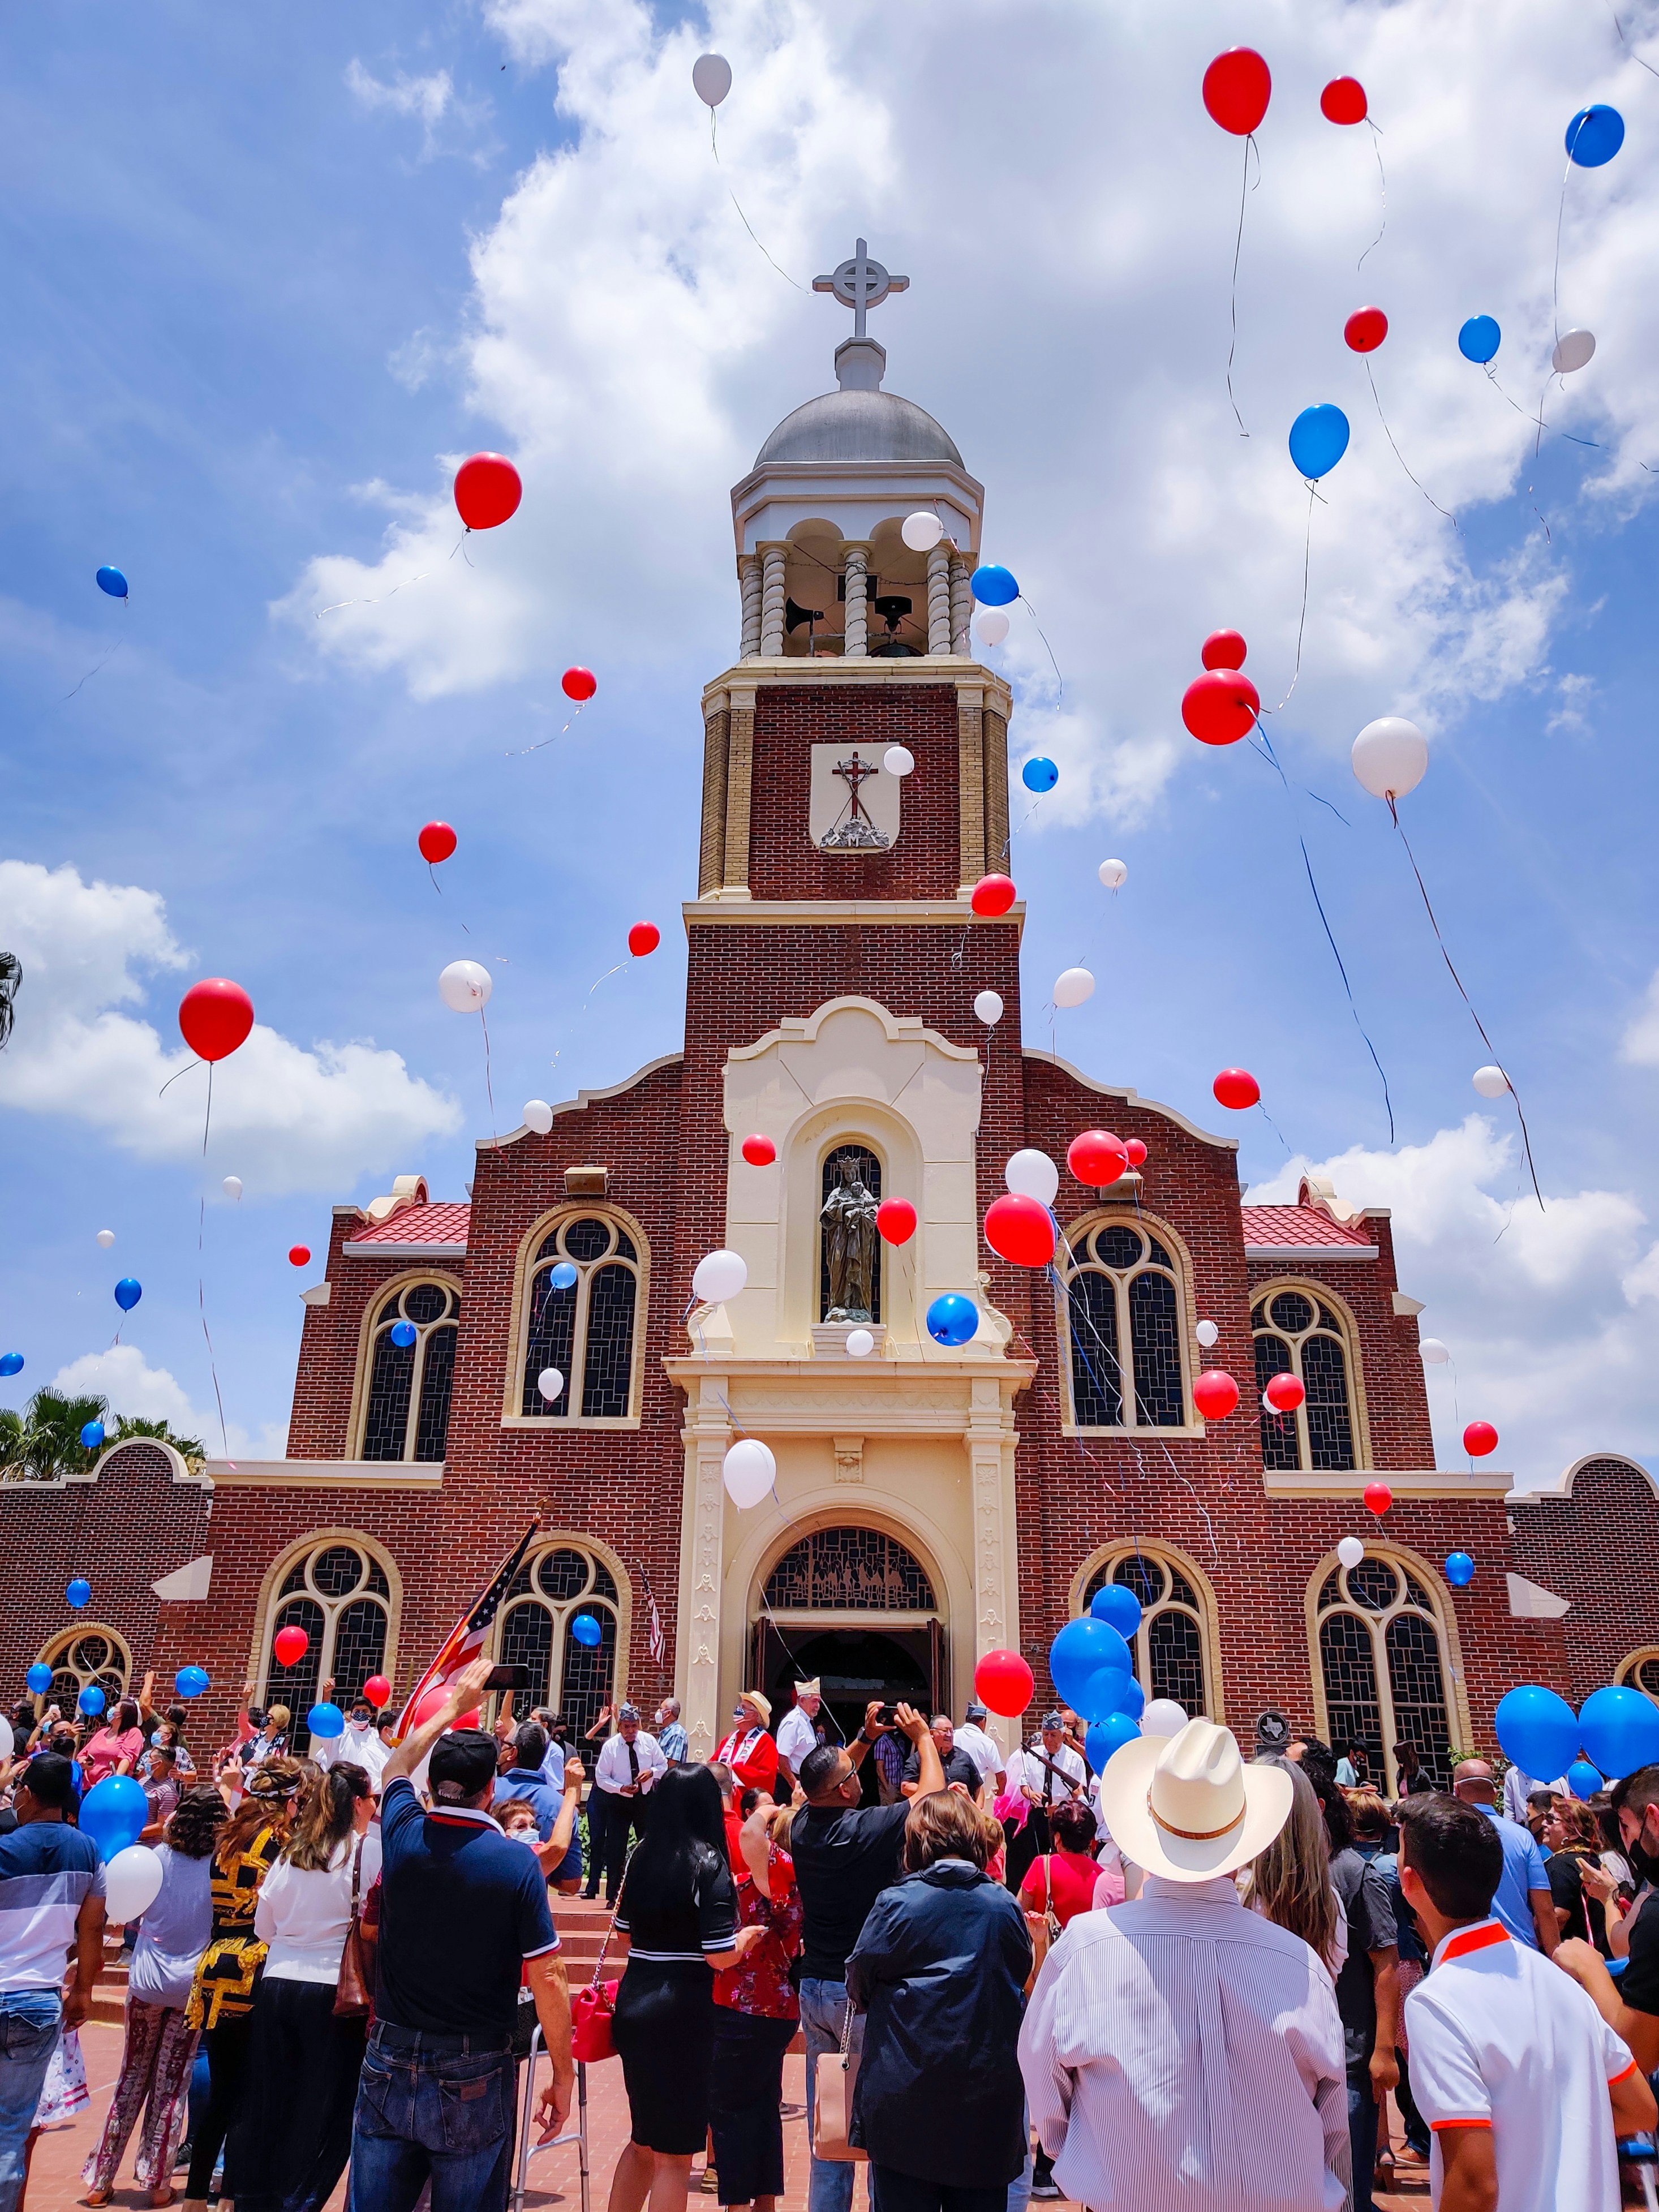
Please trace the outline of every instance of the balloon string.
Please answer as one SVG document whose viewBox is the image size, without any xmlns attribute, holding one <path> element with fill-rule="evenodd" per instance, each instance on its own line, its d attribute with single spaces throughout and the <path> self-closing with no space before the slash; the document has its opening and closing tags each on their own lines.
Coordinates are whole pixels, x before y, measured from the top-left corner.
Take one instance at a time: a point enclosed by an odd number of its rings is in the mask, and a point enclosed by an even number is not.
<svg viewBox="0 0 1659 2212">
<path fill-rule="evenodd" d="M 803 285 L 779 264 L 755 233 L 729 182 L 727 185 L 728 196 L 751 240 L 776 272 L 798 290 L 807 292 L 811 288 Z M 718 152 L 716 129 L 716 109 L 710 107 L 711 135 L 711 150 L 717 165 L 722 167 Z"/>
<path fill-rule="evenodd" d="M 1436 511 L 1452 521 L 1461 535 L 1461 526 L 1455 515 L 1439 505 L 1415 477 L 1401 454 L 1383 413 L 1375 382 L 1370 359 L 1368 356 L 1364 363 L 1378 416 L 1391 448 L 1407 477 Z"/>
<path fill-rule="evenodd" d="M 196 1067 L 205 1064 L 199 1059 L 195 1059 L 187 1064 L 185 1067 L 179 1071 L 163 1084 L 157 1094 L 159 1099 L 173 1082 L 176 1081 Z"/>
<path fill-rule="evenodd" d="M 509 749 L 503 757 L 510 758 L 525 757 L 553 743 L 568 732 L 588 702 L 584 700 L 576 706 L 575 709 L 561 729 L 547 739 L 540 741 L 530 747 L 520 749 Z"/>
<path fill-rule="evenodd" d="M 120 649 L 121 644 L 125 641 L 118 639 L 106 655 L 82 676 L 69 694 L 64 695 L 58 703 L 66 703 L 74 698 L 89 680 L 104 668 Z"/>
<path fill-rule="evenodd" d="M 1381 131 L 1369 116 L 1365 118 L 1371 131 L 1382 192 L 1382 223 L 1376 236 L 1363 252 L 1356 265 L 1358 269 L 1363 267 L 1364 261 L 1381 241 L 1386 230 L 1388 217 L 1386 179 L 1380 147 Z"/>
<path fill-rule="evenodd" d="M 1625 46 L 1627 56 L 1650 74 L 1659 77 L 1659 70 L 1646 61 L 1631 47 L 1618 15 L 1608 0 L 1609 9 L 1620 42 Z"/>
<path fill-rule="evenodd" d="M 356 605 L 381 604 L 404 589 L 428 577 L 434 572 L 427 571 L 404 580 L 384 595 L 356 599 L 336 604 L 315 611 L 314 618 L 319 620 L 325 615 Z"/>
<path fill-rule="evenodd" d="M 1522 1132 L 1528 1170 L 1540 1209 L 1545 1208 L 1534 1159 L 1527 1122 L 1519 1097 L 1501 1063 L 1498 1054 L 1460 977 L 1445 944 L 1424 880 L 1399 816 L 1396 799 L 1391 794 L 1386 801 L 1406 852 L 1446 966 L 1472 1018 L 1481 1038 L 1504 1076 L 1514 1103 Z"/>
<path fill-rule="evenodd" d="M 1559 341 L 1559 280 L 1565 192 L 1574 163 L 1570 151 L 1564 171 L 1558 208 L 1558 216 L 1552 289 L 1553 338 L 1556 343 Z"/>
<path fill-rule="evenodd" d="M 577 1020 L 580 1019 L 585 1014 L 594 994 L 604 981 L 617 973 L 628 963 L 624 962 L 620 962 L 605 972 L 591 986 L 578 1012 Z M 556 1067 L 562 1048 L 562 1044 L 555 1052 L 550 1065 Z"/>
<path fill-rule="evenodd" d="M 493 1091 L 490 1046 L 484 1006 L 481 1004 L 479 1009 L 485 1052 L 486 1086 L 492 1125 L 492 1137 L 499 1142 Z"/>
<path fill-rule="evenodd" d="M 1232 380 L 1237 337 L 1237 289 L 1248 185 L 1249 159 L 1255 143 L 1253 132 L 1245 138 L 1241 179 L 1241 195 L 1231 276 L 1231 337 L 1226 373 L 1228 395 L 1241 436 L 1249 436 L 1237 406 Z M 1260 159 L 1258 151 L 1258 183 L 1260 173 Z"/>
<path fill-rule="evenodd" d="M 1025 605 L 1031 617 L 1038 635 L 1044 645 L 1054 671 L 1058 689 L 1057 705 L 1062 703 L 1064 693 L 1063 678 L 1051 646 L 1037 619 L 1035 609 L 1027 597 L 1022 592 L 1019 602 Z"/>
<path fill-rule="evenodd" d="M 204 1287 L 204 1257 L 205 1185 L 204 1182 L 198 1205 L 198 1310 L 209 1354 L 210 1371 L 221 1425 L 222 1452 L 228 1460 L 228 1431 L 216 1359 L 205 1310 Z M 208 1152 L 210 1126 L 213 1076 L 213 1063 L 208 1062 L 208 1086 L 204 1131 L 203 1158 L 204 1176 Z"/>
<path fill-rule="evenodd" d="M 1319 496 L 1314 479 L 1307 479 L 1310 495 L 1304 544 L 1304 567 L 1302 594 L 1292 681 L 1289 689 L 1276 708 L 1261 710 L 1264 713 L 1275 713 L 1282 710 L 1295 690 L 1299 677 L 1309 598 L 1311 526 L 1314 502 Z M 1261 728 L 1258 716 L 1257 727 Z"/>
</svg>

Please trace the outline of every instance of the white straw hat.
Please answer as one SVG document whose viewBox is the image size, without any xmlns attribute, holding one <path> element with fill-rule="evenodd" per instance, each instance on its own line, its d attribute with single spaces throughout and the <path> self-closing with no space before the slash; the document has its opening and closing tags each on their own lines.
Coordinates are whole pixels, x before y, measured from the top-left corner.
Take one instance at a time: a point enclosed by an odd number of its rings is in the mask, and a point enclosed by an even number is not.
<svg viewBox="0 0 1659 2212">
<path fill-rule="evenodd" d="M 1260 1855 L 1284 1826 L 1292 1806 L 1292 1778 L 1277 1767 L 1244 1765 L 1231 1731 L 1200 1717 L 1170 1738 L 1143 1737 L 1126 1744 L 1111 1758 L 1101 1778 L 1101 1808 L 1107 1826 L 1125 1858 L 1155 1874 L 1179 1882 L 1197 1882 L 1233 1871 Z"/>
</svg>

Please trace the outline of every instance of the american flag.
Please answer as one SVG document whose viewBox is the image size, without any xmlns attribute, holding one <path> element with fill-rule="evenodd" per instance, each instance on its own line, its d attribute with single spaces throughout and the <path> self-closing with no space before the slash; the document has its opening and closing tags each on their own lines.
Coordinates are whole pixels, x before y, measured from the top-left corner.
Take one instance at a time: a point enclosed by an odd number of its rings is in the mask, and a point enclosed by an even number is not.
<svg viewBox="0 0 1659 2212">
<path fill-rule="evenodd" d="M 653 1662 L 659 1668 L 665 1662 L 665 1638 L 659 1607 L 643 1565 L 640 1562 L 639 1570 L 647 1601 L 647 1634 L 648 1648 Z"/>
<path fill-rule="evenodd" d="M 416 1683 L 400 1713 L 393 1741 L 400 1743 L 411 1727 L 422 1698 L 434 1688 L 449 1681 L 460 1669 L 482 1655 L 492 1623 L 536 1533 L 538 1523 L 532 1522 L 477 1601 L 452 1631 L 438 1655 Z"/>
</svg>

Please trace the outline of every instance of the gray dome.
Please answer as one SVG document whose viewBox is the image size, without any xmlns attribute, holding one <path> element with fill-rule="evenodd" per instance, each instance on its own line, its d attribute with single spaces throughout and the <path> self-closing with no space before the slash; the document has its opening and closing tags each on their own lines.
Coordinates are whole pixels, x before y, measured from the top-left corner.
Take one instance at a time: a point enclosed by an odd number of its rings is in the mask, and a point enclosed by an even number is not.
<svg viewBox="0 0 1659 2212">
<path fill-rule="evenodd" d="M 773 463 L 848 462 L 945 463 L 963 467 L 959 452 L 943 428 L 920 406 L 899 396 L 878 390 L 842 389 L 811 399 L 792 412 L 772 433 L 757 455 L 757 468 Z"/>
</svg>

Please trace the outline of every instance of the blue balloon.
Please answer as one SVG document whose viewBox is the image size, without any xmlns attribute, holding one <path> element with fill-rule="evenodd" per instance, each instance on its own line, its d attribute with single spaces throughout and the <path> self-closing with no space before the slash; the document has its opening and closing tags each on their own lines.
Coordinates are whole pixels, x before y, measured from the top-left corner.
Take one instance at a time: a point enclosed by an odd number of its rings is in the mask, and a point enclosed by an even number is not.
<svg viewBox="0 0 1659 2212">
<path fill-rule="evenodd" d="M 129 596 L 128 581 L 122 571 L 114 566 L 106 564 L 96 570 L 96 581 L 100 588 L 109 596 L 123 599 Z"/>
<path fill-rule="evenodd" d="M 1579 1750 L 1580 1721 L 1565 1700 L 1541 1685 L 1524 1685 L 1510 1690 L 1499 1702 L 1494 1717 L 1497 1738 L 1505 1758 L 1530 1776 L 1547 1781 L 1563 1774 Z"/>
<path fill-rule="evenodd" d="M 345 1723 L 343 1714 L 339 1707 L 332 1703 L 319 1702 L 310 1708 L 307 1717 L 307 1727 L 311 1735 L 321 1740 L 334 1740 L 343 1733 Z"/>
<path fill-rule="evenodd" d="M 1106 1621 L 1127 1640 L 1135 1634 L 1140 1624 L 1142 1608 L 1133 1591 L 1121 1583 L 1104 1584 L 1092 1597 L 1090 1609 L 1094 1617 Z"/>
<path fill-rule="evenodd" d="M 1067 1700 L 1086 1723 L 1098 1723 L 1122 1709 L 1132 1676 L 1115 1665 L 1100 1668 L 1089 1675 L 1079 1698 Z"/>
<path fill-rule="evenodd" d="M 1565 1778 L 1574 1796 L 1585 1801 L 1605 1786 L 1601 1774 L 1589 1760 L 1580 1758 L 1573 1761 L 1566 1769 Z"/>
<path fill-rule="evenodd" d="M 1113 1755 L 1128 1743 L 1139 1740 L 1141 1732 L 1137 1721 L 1121 1712 L 1116 1712 L 1090 1726 L 1085 1735 L 1085 1758 L 1097 1773 L 1103 1771 Z"/>
<path fill-rule="evenodd" d="M 570 1261 L 559 1261 L 551 1270 L 550 1279 L 550 1285 L 554 1290 L 565 1291 L 574 1287 L 577 1280 L 577 1268 Z"/>
<path fill-rule="evenodd" d="M 1059 781 L 1059 769 L 1054 761 L 1037 756 L 1026 762 L 1022 769 L 1022 781 L 1026 788 L 1035 793 L 1043 793 L 1054 788 Z"/>
<path fill-rule="evenodd" d="M 121 1279 L 115 1286 L 113 1294 L 117 1304 L 124 1312 L 130 1312 L 140 1300 L 142 1294 L 142 1286 L 135 1278 Z"/>
<path fill-rule="evenodd" d="M 1293 422 L 1289 435 L 1289 449 L 1293 464 L 1304 477 L 1317 481 L 1336 465 L 1346 451 L 1352 434 L 1348 419 L 1340 408 L 1330 403 L 1304 409 Z"/>
<path fill-rule="evenodd" d="M 1086 1719 L 1102 1718 L 1114 1708 L 1109 1702 L 1099 1712 L 1090 1709 L 1096 1702 L 1091 1686 L 1103 1670 L 1130 1676 L 1134 1670 L 1127 1643 L 1115 1629 L 1091 1614 L 1067 1622 L 1054 1640 L 1049 1654 L 1049 1674 L 1060 1698 Z"/>
<path fill-rule="evenodd" d="M 94 1683 L 82 1689 L 77 1700 L 78 1709 L 84 1714 L 95 1717 L 105 1711 L 106 1704 L 106 1692 Z"/>
<path fill-rule="evenodd" d="M 106 1862 L 135 1843 L 150 1816 L 143 1788 L 131 1776 L 109 1775 L 85 1793 L 80 1807 L 79 1825 L 82 1832 L 90 1835 Z"/>
<path fill-rule="evenodd" d="M 50 1689 L 52 1680 L 52 1669 L 44 1662 L 37 1662 L 27 1669 L 26 1682 L 30 1692 L 37 1695 L 41 1695 Z"/>
<path fill-rule="evenodd" d="M 1444 1564 L 1445 1578 L 1450 1586 L 1456 1589 L 1467 1587 L 1473 1579 L 1476 1565 L 1470 1555 L 1462 1551 L 1454 1551 L 1447 1555 Z"/>
<path fill-rule="evenodd" d="M 1627 1686 L 1608 1686 L 1596 1691 L 1583 1704 L 1578 1717 L 1579 1740 L 1586 1757 L 1603 1774 L 1617 1779 L 1659 1760 L 1659 1708 L 1642 1692 Z"/>
<path fill-rule="evenodd" d="M 970 578 L 970 588 L 974 599 L 981 605 L 1000 607 L 1011 604 L 1019 597 L 1019 587 L 1012 574 L 1004 567 L 988 563 L 975 569 Z"/>
<path fill-rule="evenodd" d="M 1127 1692 L 1121 1696 L 1115 1711 L 1138 1722 L 1143 1713 L 1146 1701 L 1146 1693 L 1138 1680 L 1131 1676 Z"/>
<path fill-rule="evenodd" d="M 411 1347 L 416 1342 L 417 1332 L 414 1325 L 406 1320 L 399 1320 L 393 1324 L 389 1333 L 392 1343 L 399 1348 L 405 1349 Z"/>
<path fill-rule="evenodd" d="M 21 1352 L 10 1352 L 0 1355 L 0 1376 L 8 1377 L 14 1376 L 21 1370 L 25 1364 L 24 1357 Z"/>
<path fill-rule="evenodd" d="M 176 1672 L 174 1686 L 177 1693 L 181 1698 L 191 1700 L 204 1693 L 210 1686 L 209 1674 L 205 1669 L 196 1664 L 187 1664 Z"/>
<path fill-rule="evenodd" d="M 82 1446 L 88 1449 L 95 1449 L 102 1444 L 105 1439 L 106 1432 L 103 1424 L 95 1419 L 83 1425 L 80 1431 L 80 1441 Z"/>
<path fill-rule="evenodd" d="M 72 1608 L 81 1609 L 89 1603 L 92 1593 L 90 1583 L 86 1578 L 78 1577 L 70 1581 L 65 1592 L 66 1601 Z"/>
<path fill-rule="evenodd" d="M 1568 125 L 1565 140 L 1565 148 L 1574 165 L 1588 167 L 1600 167 L 1612 160 L 1621 149 L 1626 128 L 1619 111 L 1605 104 L 1595 104 L 1575 115 Z"/>
<path fill-rule="evenodd" d="M 1465 358 L 1477 365 L 1486 365 L 1494 358 L 1498 349 L 1501 338 L 1500 326 L 1492 316 L 1482 314 L 1469 318 L 1462 326 L 1458 335 L 1459 349 Z"/>
<path fill-rule="evenodd" d="M 588 1613 L 579 1613 L 571 1621 L 571 1632 L 578 1643 L 586 1647 L 592 1648 L 599 1645 L 602 1637 L 601 1625 L 595 1617 Z"/>
<path fill-rule="evenodd" d="M 959 1293 L 945 1293 L 932 1302 L 927 1310 L 926 1323 L 929 1334 L 940 1344 L 954 1348 L 970 1341 L 978 1327 L 979 1312 L 972 1299 Z"/>
</svg>

